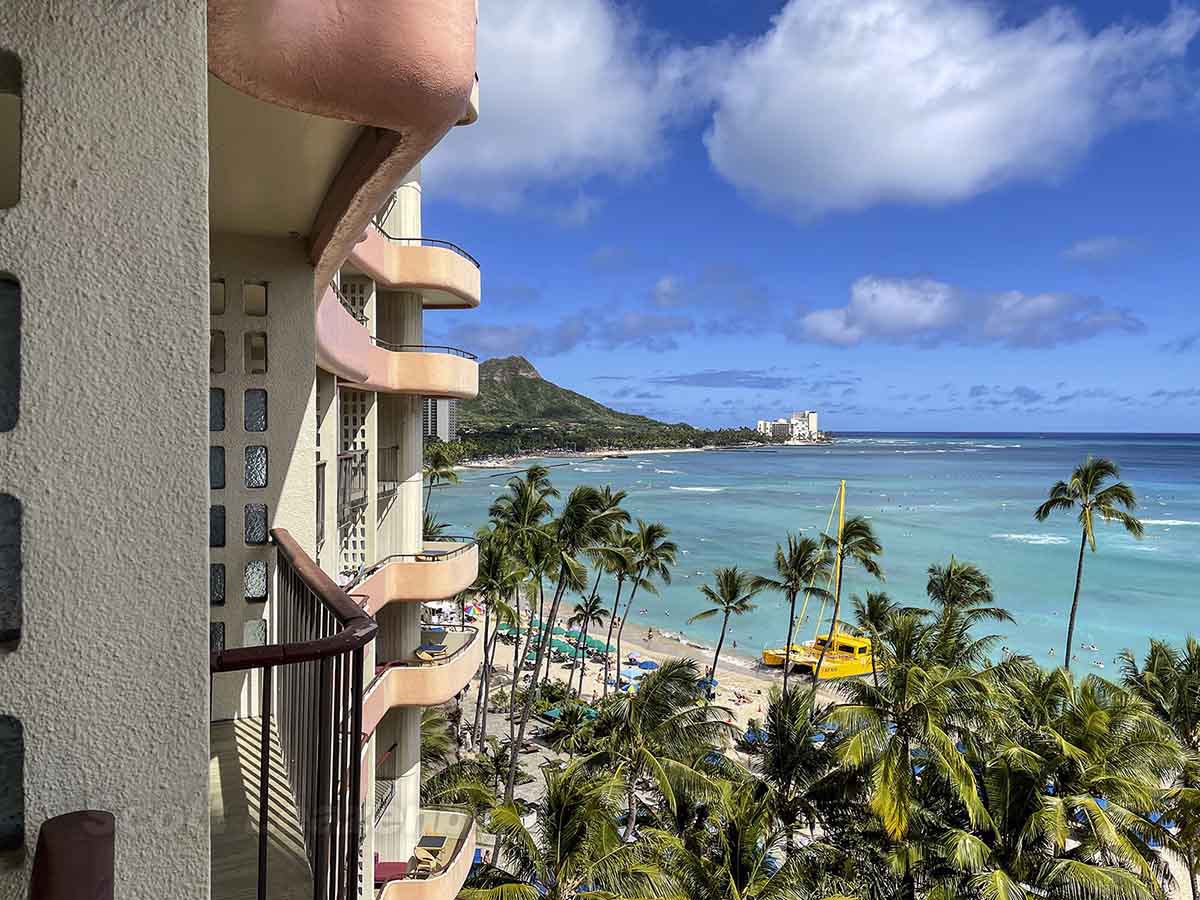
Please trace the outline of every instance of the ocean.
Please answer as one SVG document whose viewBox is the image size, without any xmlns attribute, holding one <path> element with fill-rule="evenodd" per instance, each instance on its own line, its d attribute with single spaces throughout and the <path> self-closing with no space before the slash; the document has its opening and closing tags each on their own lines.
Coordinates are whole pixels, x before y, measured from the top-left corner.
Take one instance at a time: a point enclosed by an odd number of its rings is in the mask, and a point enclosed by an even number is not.
<svg viewBox="0 0 1200 900">
<path fill-rule="evenodd" d="M 705 606 L 698 589 L 718 566 L 736 565 L 756 573 L 770 574 L 774 549 L 789 530 L 815 536 L 825 529 L 840 479 L 847 481 L 847 514 L 870 517 L 883 546 L 884 584 L 848 567 L 844 590 L 844 619 L 850 615 L 849 595 L 884 589 L 900 604 L 923 604 L 927 567 L 955 556 L 978 565 L 992 577 L 997 602 L 1011 610 L 1017 624 L 993 628 L 1003 636 L 1001 645 L 1050 665 L 1061 664 L 1080 535 L 1074 515 L 1063 514 L 1041 524 L 1032 515 L 1052 484 L 1090 454 L 1114 459 L 1137 494 L 1146 537 L 1138 542 L 1115 523 L 1098 525 L 1098 552 L 1087 554 L 1075 649 L 1078 671 L 1114 670 L 1114 656 L 1125 647 L 1141 655 L 1150 636 L 1180 642 L 1187 633 L 1200 634 L 1200 435 L 976 434 L 842 434 L 832 446 L 631 455 L 626 459 L 550 459 L 553 481 L 564 496 L 577 484 L 611 485 L 629 492 L 624 505 L 633 516 L 666 523 L 681 551 L 670 585 L 660 586 L 660 595 L 639 594 L 625 634 L 644 637 L 646 627 L 677 634 L 696 644 L 715 645 L 720 621 L 687 624 L 688 617 Z M 469 533 L 486 524 L 488 504 L 504 488 L 505 476 L 486 470 L 463 470 L 461 484 L 434 490 L 432 509 L 458 533 Z M 726 648 L 745 658 L 756 658 L 762 647 L 783 644 L 788 610 L 779 595 L 761 594 L 755 612 L 732 622 Z M 811 639 L 816 617 L 811 614 L 800 639 Z M 600 591 L 611 600 L 613 585 L 606 578 Z"/>
</svg>

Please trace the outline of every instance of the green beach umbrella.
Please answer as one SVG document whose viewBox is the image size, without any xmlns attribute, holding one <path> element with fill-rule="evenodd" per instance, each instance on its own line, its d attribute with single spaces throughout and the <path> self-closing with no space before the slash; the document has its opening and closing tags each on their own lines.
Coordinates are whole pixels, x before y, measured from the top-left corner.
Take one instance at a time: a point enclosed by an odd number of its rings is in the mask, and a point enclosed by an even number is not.
<svg viewBox="0 0 1200 900">
<path fill-rule="evenodd" d="M 569 634 L 566 629 L 560 626 L 556 626 L 551 633 L 556 636 L 561 636 Z"/>
<path fill-rule="evenodd" d="M 582 633 L 577 630 L 568 630 L 566 633 L 568 637 L 573 639 L 578 640 L 582 638 Z"/>
<path fill-rule="evenodd" d="M 576 652 L 576 648 L 575 648 L 563 641 L 555 640 L 551 642 L 551 648 L 567 654 L 572 654 Z"/>
<path fill-rule="evenodd" d="M 591 649 L 601 652 L 607 652 L 612 648 L 604 643 L 605 642 L 597 638 L 589 637 L 586 641 L 586 645 Z"/>
</svg>

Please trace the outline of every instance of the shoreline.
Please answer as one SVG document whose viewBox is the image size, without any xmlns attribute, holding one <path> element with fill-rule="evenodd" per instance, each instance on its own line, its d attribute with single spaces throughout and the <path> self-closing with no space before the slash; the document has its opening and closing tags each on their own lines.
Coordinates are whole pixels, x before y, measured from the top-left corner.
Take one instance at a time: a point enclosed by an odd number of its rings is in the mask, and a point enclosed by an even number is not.
<svg viewBox="0 0 1200 900">
<path fill-rule="evenodd" d="M 558 449 L 525 452 L 503 456 L 487 456 L 464 460 L 455 466 L 455 470 L 488 469 L 510 468 L 524 461 L 538 459 L 595 459 L 612 458 L 617 459 L 636 456 L 657 455 L 666 455 L 678 453 L 767 451 L 782 448 L 830 446 L 833 441 L 811 441 L 802 443 L 710 445 L 699 447 L 659 447 L 636 449 L 610 449 L 579 451 L 570 451 Z"/>
</svg>

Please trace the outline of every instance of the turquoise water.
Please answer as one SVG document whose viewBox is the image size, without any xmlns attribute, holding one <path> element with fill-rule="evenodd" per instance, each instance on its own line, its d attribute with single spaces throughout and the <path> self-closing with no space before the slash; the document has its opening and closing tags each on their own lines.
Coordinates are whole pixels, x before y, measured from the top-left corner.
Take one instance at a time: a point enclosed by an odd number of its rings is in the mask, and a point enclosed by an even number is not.
<svg viewBox="0 0 1200 900">
<path fill-rule="evenodd" d="M 1090 454 L 1114 458 L 1138 496 L 1147 535 L 1139 542 L 1114 525 L 1100 525 L 1098 554 L 1088 553 L 1075 647 L 1082 668 L 1103 662 L 1112 674 L 1114 654 L 1127 646 L 1140 653 L 1150 635 L 1178 641 L 1189 631 L 1200 635 L 1200 436 L 1023 435 L 857 435 L 842 436 L 835 445 L 746 452 L 708 452 L 632 455 L 627 459 L 573 460 L 552 470 L 554 483 L 565 494 L 578 483 L 609 484 L 629 492 L 625 505 L 633 516 L 665 522 L 682 550 L 673 580 L 657 597 L 640 595 L 630 625 L 652 625 L 699 643 L 715 644 L 719 622 L 685 623 L 702 606 L 698 588 L 717 566 L 734 565 L 769 574 L 774 547 L 789 529 L 814 535 L 825 528 L 839 479 L 847 479 L 848 514 L 869 515 L 884 546 L 885 589 L 899 602 L 914 605 L 923 602 L 927 566 L 955 555 L 981 566 L 992 577 L 998 601 L 1014 614 L 1018 624 L 997 629 L 1007 646 L 1048 663 L 1061 662 L 1079 540 L 1075 518 L 1065 515 L 1040 524 L 1032 516 L 1050 485 Z M 506 479 L 484 470 L 467 470 L 462 484 L 434 492 L 433 509 L 456 530 L 472 531 L 485 524 L 487 507 Z M 758 610 L 730 625 L 738 653 L 754 657 L 763 646 L 783 643 L 787 609 L 776 595 L 760 595 Z M 848 572 L 845 589 L 851 595 L 879 587 L 858 571 Z M 815 616 L 802 637 L 810 638 Z"/>
</svg>

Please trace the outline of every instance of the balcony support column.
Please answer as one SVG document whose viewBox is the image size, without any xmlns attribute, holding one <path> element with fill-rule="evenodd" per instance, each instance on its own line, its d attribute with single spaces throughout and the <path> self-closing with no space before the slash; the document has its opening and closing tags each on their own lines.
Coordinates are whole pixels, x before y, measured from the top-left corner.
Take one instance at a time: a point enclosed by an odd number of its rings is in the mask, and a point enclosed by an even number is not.
<svg viewBox="0 0 1200 900">
<path fill-rule="evenodd" d="M 396 745 L 386 775 L 396 780 L 396 795 L 378 826 L 376 841 L 382 860 L 406 861 L 420 837 L 420 726 L 423 709 L 415 707 L 391 710 L 384 722 L 389 731 L 384 746 Z M 422 398 L 403 395 L 389 398 L 388 441 L 394 438 L 398 451 L 398 490 L 393 506 L 387 517 L 385 545 L 404 555 L 419 552 L 423 545 L 423 516 L 422 467 L 423 461 Z M 381 659 L 410 658 L 421 641 L 421 604 L 407 603 L 391 605 L 381 617 Z M 422 299 L 418 293 L 392 293 L 383 298 L 391 313 L 379 323 L 388 330 L 383 339 L 402 344 L 422 344 Z"/>
</svg>

